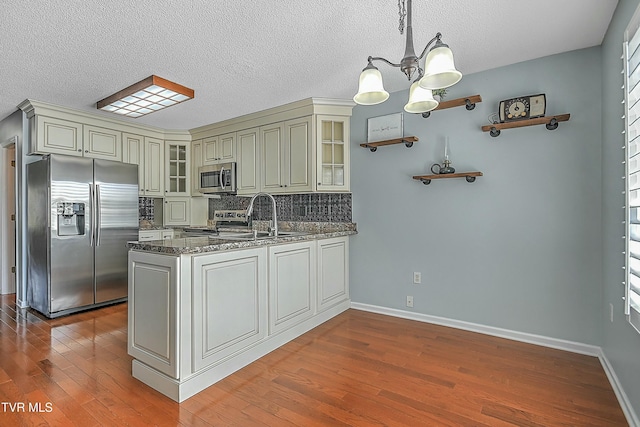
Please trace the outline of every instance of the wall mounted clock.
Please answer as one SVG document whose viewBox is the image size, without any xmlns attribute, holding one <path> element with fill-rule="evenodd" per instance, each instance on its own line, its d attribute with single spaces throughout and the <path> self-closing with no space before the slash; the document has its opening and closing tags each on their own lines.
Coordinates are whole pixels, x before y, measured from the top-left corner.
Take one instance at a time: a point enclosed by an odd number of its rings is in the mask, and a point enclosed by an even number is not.
<svg viewBox="0 0 640 427">
<path fill-rule="evenodd" d="M 499 110 L 500 122 L 506 122 L 518 120 L 529 119 L 539 117 L 544 117 L 546 106 L 546 98 L 545 94 L 538 94 L 540 95 L 522 96 L 501 101 L 499 105 Z"/>
</svg>

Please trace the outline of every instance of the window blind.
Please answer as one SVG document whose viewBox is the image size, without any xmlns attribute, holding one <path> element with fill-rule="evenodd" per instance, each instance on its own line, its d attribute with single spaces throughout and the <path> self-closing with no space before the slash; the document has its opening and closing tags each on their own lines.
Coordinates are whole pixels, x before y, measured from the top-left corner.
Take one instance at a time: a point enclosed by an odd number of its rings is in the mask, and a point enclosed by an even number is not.
<svg viewBox="0 0 640 427">
<path fill-rule="evenodd" d="M 640 332 L 640 32 L 638 28 L 639 21 L 636 14 L 625 34 L 625 42 L 623 47 L 624 81 L 625 128 L 624 132 L 625 138 L 625 219 L 625 312 L 630 323 Z"/>
</svg>

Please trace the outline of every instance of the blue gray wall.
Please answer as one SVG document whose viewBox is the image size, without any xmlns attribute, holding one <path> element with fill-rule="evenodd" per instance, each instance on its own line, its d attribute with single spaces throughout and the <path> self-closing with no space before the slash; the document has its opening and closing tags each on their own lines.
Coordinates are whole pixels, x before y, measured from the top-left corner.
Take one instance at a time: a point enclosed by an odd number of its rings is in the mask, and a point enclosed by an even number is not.
<svg viewBox="0 0 640 427">
<path fill-rule="evenodd" d="M 603 208 L 603 308 L 608 314 L 609 304 L 613 304 L 615 313 L 613 324 L 606 316 L 603 320 L 603 349 L 638 416 L 640 416 L 640 336 L 628 323 L 622 314 L 623 310 L 623 289 L 621 282 L 625 280 L 621 267 L 625 264 L 621 254 L 625 248 L 621 237 L 624 233 L 622 222 L 624 218 L 623 206 L 624 200 L 622 193 L 624 186 L 620 177 L 625 173 L 622 164 L 624 152 L 620 149 L 624 142 L 621 134 L 624 124 L 620 118 L 623 114 L 623 107 L 620 102 L 622 98 L 621 88 L 623 81 L 621 73 L 622 65 L 621 59 L 624 31 L 640 1 L 636 0 L 621 0 L 617 8 L 602 46 L 603 72 L 602 86 L 603 90 L 603 113 L 602 164 L 603 178 L 602 182 Z"/>
<path fill-rule="evenodd" d="M 637 415 L 640 411 L 640 335 L 631 328 L 623 314 L 623 225 L 623 141 L 621 60 L 623 33 L 640 0 L 621 0 L 602 46 L 556 55 L 466 76 L 450 90 L 449 99 L 481 93 L 483 100 L 471 113 L 462 107 L 433 113 L 429 120 L 405 113 L 405 134 L 421 138 L 410 150 L 401 145 L 379 148 L 375 154 L 357 146 L 366 140 L 367 118 L 401 112 L 408 92 L 394 93 L 383 105 L 354 108 L 352 120 L 352 165 L 353 216 L 360 233 L 351 240 L 351 293 L 353 302 L 376 305 L 601 346 Z M 552 132 L 538 126 L 504 131 L 497 139 L 479 131 L 502 98 L 539 93 L 547 94 L 547 114 L 571 113 L 571 119 Z M 445 138 L 449 137 L 453 166 L 459 171 L 481 171 L 486 175 L 470 185 L 463 179 L 433 181 L 428 187 L 411 179 L 412 175 L 427 174 L 432 163 L 441 162 Z M 422 272 L 422 285 L 411 283 L 414 270 Z M 414 309 L 405 307 L 406 295 L 414 295 Z M 609 321 L 609 303 L 614 305 L 614 322 Z M 398 71 L 384 68 L 382 75 Z"/>
<path fill-rule="evenodd" d="M 382 147 L 373 153 L 356 145 L 366 139 L 367 118 L 402 111 L 408 92 L 395 92 L 387 102 L 373 107 L 355 106 L 351 120 L 353 216 L 360 233 L 351 240 L 351 293 L 354 301 L 590 344 L 600 344 L 602 336 L 601 155 L 601 48 L 597 47 L 548 57 L 469 75 L 449 90 L 448 99 L 480 94 L 483 100 L 472 112 L 462 107 L 433 112 L 429 119 L 405 113 L 404 119 L 405 135 L 416 135 L 421 139 L 408 149 L 401 145 Z M 546 93 L 548 114 L 571 113 L 571 120 L 548 132 L 543 125 L 503 131 L 496 139 L 481 131 L 491 113 L 496 112 L 499 101 L 513 96 Z M 459 171 L 482 171 L 484 175 L 471 184 L 462 179 L 437 180 L 426 186 L 412 179 L 412 175 L 428 173 L 431 164 L 442 160 L 445 137 L 449 138 L 453 166 Z M 422 273 L 422 285 L 412 284 L 414 270 Z M 414 295 L 414 309 L 405 308 L 406 295 Z M 383 73 L 399 72 L 385 67 Z"/>
</svg>

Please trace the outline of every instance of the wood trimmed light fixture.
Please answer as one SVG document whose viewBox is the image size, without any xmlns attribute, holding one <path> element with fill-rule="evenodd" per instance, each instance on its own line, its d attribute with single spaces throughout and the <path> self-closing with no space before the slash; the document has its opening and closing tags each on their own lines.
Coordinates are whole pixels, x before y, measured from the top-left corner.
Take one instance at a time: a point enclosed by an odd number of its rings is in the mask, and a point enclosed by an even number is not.
<svg viewBox="0 0 640 427">
<path fill-rule="evenodd" d="M 149 77 L 97 102 L 97 109 L 136 118 L 194 98 L 194 90 L 154 75 Z"/>
<path fill-rule="evenodd" d="M 371 63 L 375 60 L 384 62 L 393 67 L 398 67 L 410 81 L 417 70 L 417 76 L 410 88 L 409 99 L 404 108 L 408 113 L 425 113 L 438 107 L 439 103 L 432 97 L 432 90 L 447 88 L 457 83 L 462 77 L 462 73 L 455 68 L 452 52 L 448 46 L 441 41 L 442 33 L 438 33 L 426 45 L 420 56 L 416 56 L 414 47 L 412 31 L 412 0 L 398 0 L 400 20 L 399 30 L 402 35 L 404 28 L 404 16 L 407 20 L 405 54 L 399 64 L 393 63 L 382 57 L 368 57 L 368 64 L 362 71 L 359 81 L 359 91 L 353 98 L 356 103 L 362 105 L 373 105 L 381 103 L 388 99 L 389 94 L 383 87 L 382 76 L 378 69 Z M 424 70 L 419 64 L 429 48 L 435 41 L 435 44 L 426 56 Z"/>
</svg>

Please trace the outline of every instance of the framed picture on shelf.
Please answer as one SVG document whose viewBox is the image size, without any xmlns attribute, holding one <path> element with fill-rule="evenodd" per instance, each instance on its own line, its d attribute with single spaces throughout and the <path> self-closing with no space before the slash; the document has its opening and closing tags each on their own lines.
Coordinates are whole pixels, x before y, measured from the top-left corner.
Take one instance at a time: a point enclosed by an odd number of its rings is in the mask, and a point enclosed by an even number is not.
<svg viewBox="0 0 640 427">
<path fill-rule="evenodd" d="M 368 128 L 367 142 L 373 142 L 391 139 L 402 138 L 403 136 L 403 113 L 396 113 L 372 118 L 367 120 Z"/>
</svg>

